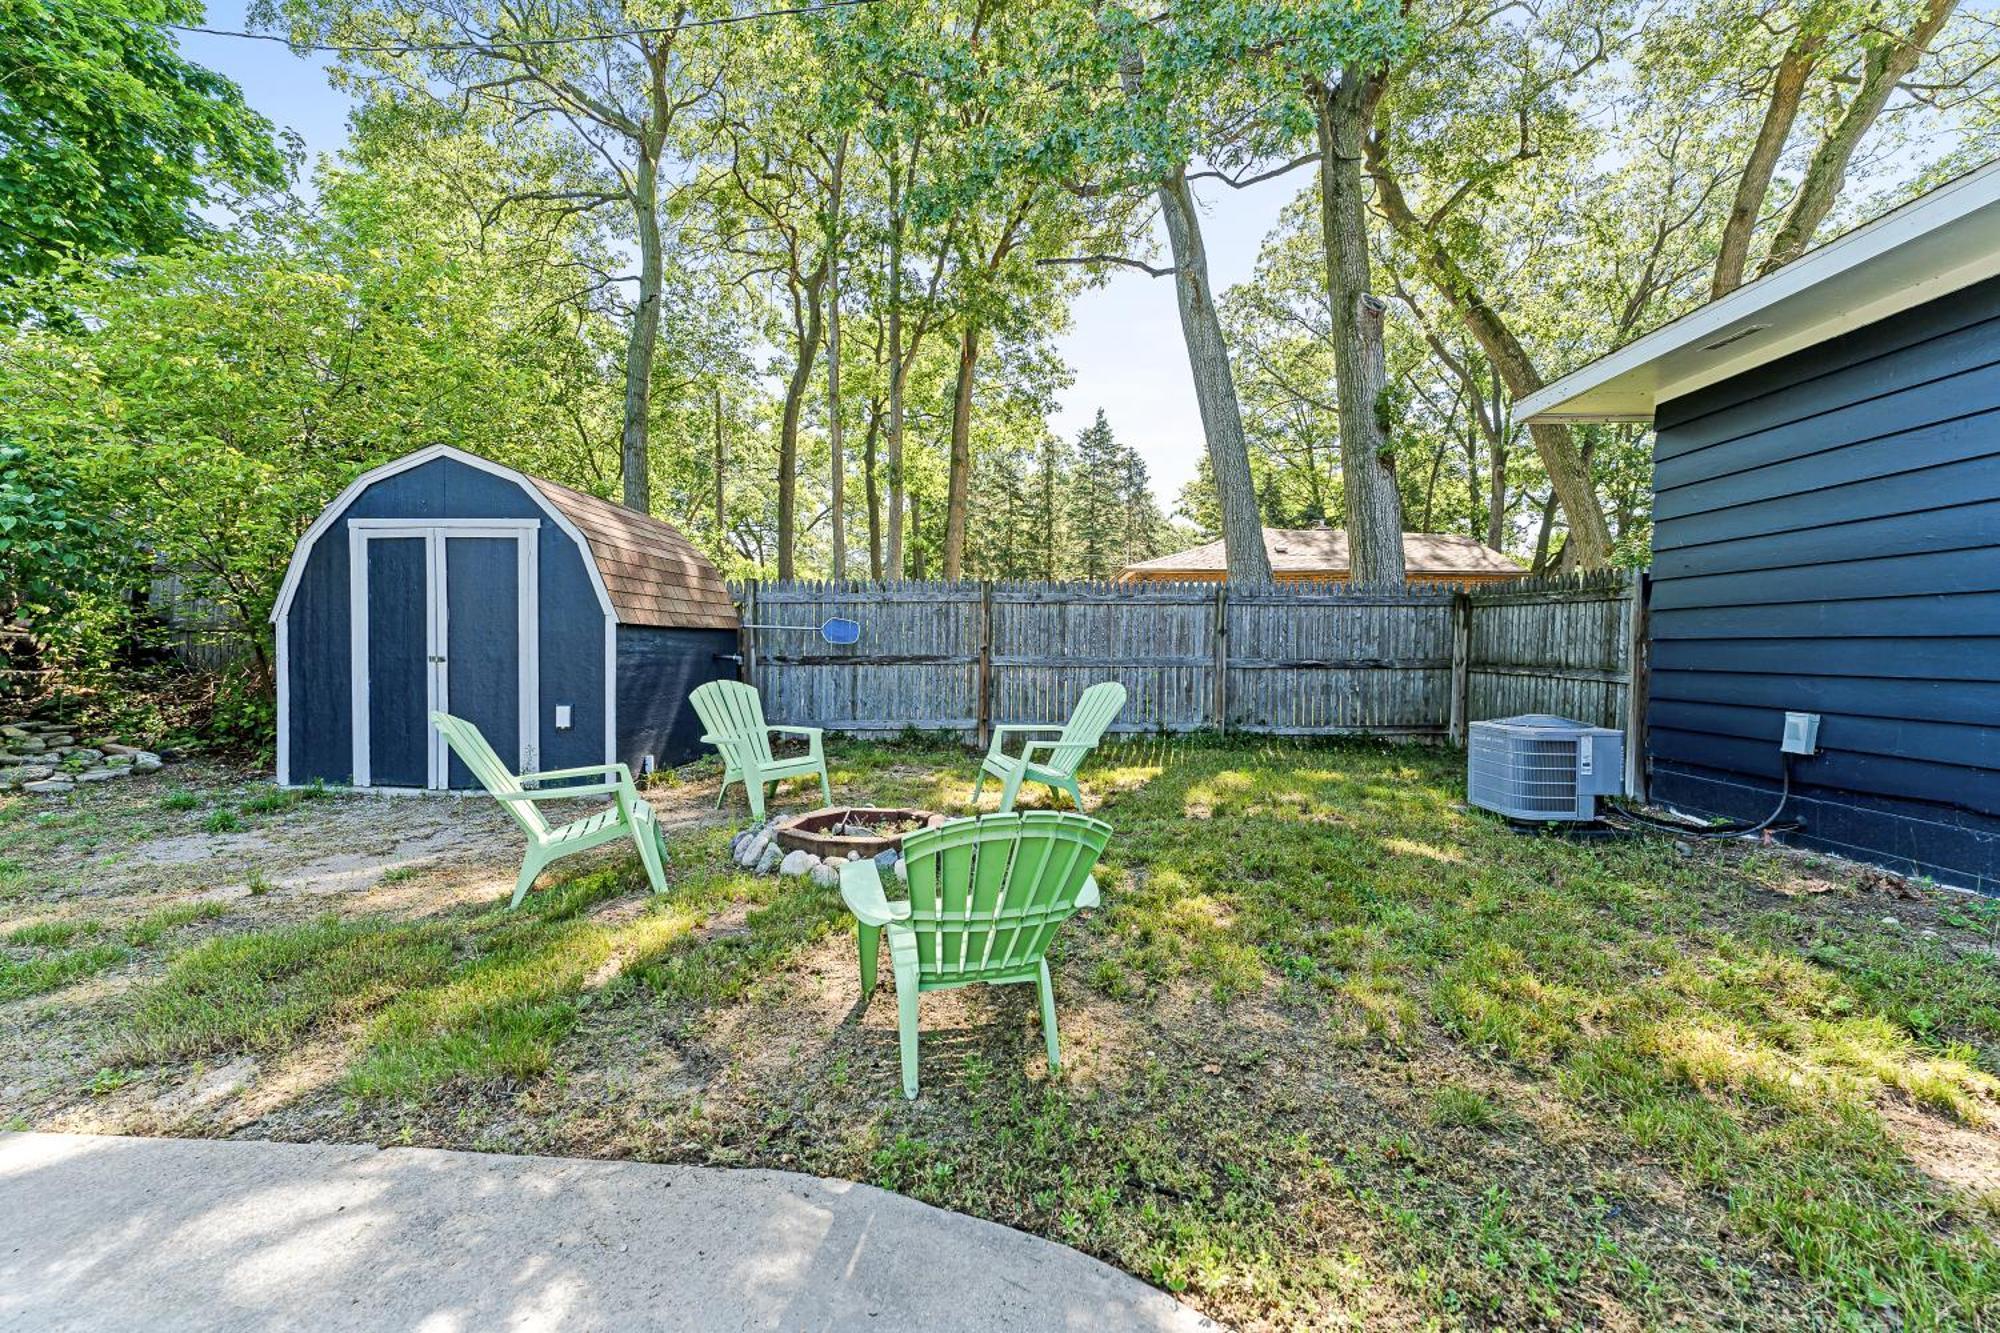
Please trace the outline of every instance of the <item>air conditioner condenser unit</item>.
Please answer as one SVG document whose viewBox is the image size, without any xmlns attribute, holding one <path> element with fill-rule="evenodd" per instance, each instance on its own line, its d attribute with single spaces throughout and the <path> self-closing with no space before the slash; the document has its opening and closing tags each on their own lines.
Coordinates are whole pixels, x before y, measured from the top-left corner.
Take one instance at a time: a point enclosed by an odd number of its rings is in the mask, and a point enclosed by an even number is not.
<svg viewBox="0 0 2000 1333">
<path fill-rule="evenodd" d="M 1624 738 L 1621 732 L 1551 715 L 1532 714 L 1472 723 L 1468 730 L 1468 792 L 1470 804 L 1521 822 L 1591 821 L 1597 818 L 1597 796 L 1624 793 Z"/>
</svg>

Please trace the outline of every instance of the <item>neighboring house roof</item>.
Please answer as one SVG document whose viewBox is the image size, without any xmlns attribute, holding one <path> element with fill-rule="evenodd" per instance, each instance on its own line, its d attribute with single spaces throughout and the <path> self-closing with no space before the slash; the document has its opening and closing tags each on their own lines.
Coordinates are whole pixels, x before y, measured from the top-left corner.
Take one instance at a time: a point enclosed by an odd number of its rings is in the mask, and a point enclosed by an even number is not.
<svg viewBox="0 0 2000 1333">
<path fill-rule="evenodd" d="M 1417 577 L 1477 577 L 1518 576 L 1526 572 L 1506 555 L 1469 537 L 1448 534 L 1404 533 L 1403 538 L 1406 572 Z M 1290 529 L 1264 528 L 1264 542 L 1274 575 L 1348 575 L 1350 564 L 1347 534 L 1343 530 L 1328 528 Z M 1223 541 L 1216 541 L 1185 551 L 1125 566 L 1122 577 L 1135 577 L 1214 573 L 1226 570 Z"/>
<path fill-rule="evenodd" d="M 1953 180 L 1884 215 L 1852 229 L 1778 269 L 1647 334 L 1518 400 L 1515 418 L 1528 423 L 1570 420 L 1651 420 L 1657 405 L 2000 273 L 2000 161 Z"/>
<path fill-rule="evenodd" d="M 660 521 L 599 498 L 538 477 L 521 474 L 581 531 L 595 558 L 619 623 L 656 627 L 735 629 L 739 621 L 721 574 L 678 530 Z"/>
</svg>

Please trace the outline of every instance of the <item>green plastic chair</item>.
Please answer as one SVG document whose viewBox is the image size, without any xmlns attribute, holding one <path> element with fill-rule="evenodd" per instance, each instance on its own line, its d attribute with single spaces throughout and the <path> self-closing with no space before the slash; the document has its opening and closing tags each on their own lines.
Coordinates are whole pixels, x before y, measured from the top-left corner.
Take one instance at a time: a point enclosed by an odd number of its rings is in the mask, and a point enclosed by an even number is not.
<svg viewBox="0 0 2000 1333">
<path fill-rule="evenodd" d="M 823 734 L 820 728 L 797 726 L 770 726 L 765 722 L 759 694 L 752 686 L 732 681 L 711 681 L 696 688 L 689 698 L 706 732 L 699 740 L 716 747 L 724 759 L 725 771 L 716 803 L 719 809 L 729 784 L 742 781 L 754 819 L 764 818 L 764 786 L 787 778 L 818 775 L 827 805 L 833 804 L 823 749 Z M 770 744 L 771 732 L 804 735 L 808 741 L 808 753 L 801 758 L 775 759 Z"/>
<path fill-rule="evenodd" d="M 629 836 L 636 846 L 654 893 L 666 892 L 663 868 L 666 857 L 665 841 L 650 805 L 639 794 L 627 764 L 617 763 L 517 775 L 506 767 L 476 727 L 461 718 L 434 711 L 429 717 L 455 753 L 488 792 L 515 818 L 527 835 L 528 847 L 509 908 L 519 907 L 540 871 L 556 860 Z M 609 809 L 551 828 L 534 803 L 597 795 L 611 795 L 615 802 Z M 524 783 L 592 777 L 606 780 L 588 784 L 528 789 Z"/>
<path fill-rule="evenodd" d="M 1077 813 L 1031 812 L 958 819 L 906 836 L 902 845 L 908 876 L 908 901 L 888 902 L 874 861 L 863 859 L 842 866 L 840 892 L 857 922 L 863 1000 L 873 993 L 881 933 L 887 930 L 897 997 L 902 1083 L 907 1098 L 918 1092 L 918 1000 L 921 992 L 972 985 L 1037 984 L 1050 1071 L 1059 1069 L 1059 1044 L 1051 979 L 1045 955 L 1058 927 L 1080 908 L 1097 905 L 1099 895 L 1091 872 L 1112 831 L 1108 824 Z"/>
<path fill-rule="evenodd" d="M 1068 792 L 1079 813 L 1084 808 L 1076 775 L 1083 761 L 1098 745 L 1106 729 L 1122 709 L 1128 695 L 1124 686 L 1115 682 L 1102 682 L 1085 689 L 1066 724 L 996 725 L 971 796 L 976 807 L 983 784 L 989 774 L 1003 781 L 999 813 L 1012 811 L 1022 781 L 1033 781 Z M 1060 732 L 1056 740 L 1027 742 L 1018 756 L 1003 754 L 1003 745 L 1008 734 Z M 1037 760 L 1036 753 L 1046 749 L 1048 757 Z"/>
</svg>

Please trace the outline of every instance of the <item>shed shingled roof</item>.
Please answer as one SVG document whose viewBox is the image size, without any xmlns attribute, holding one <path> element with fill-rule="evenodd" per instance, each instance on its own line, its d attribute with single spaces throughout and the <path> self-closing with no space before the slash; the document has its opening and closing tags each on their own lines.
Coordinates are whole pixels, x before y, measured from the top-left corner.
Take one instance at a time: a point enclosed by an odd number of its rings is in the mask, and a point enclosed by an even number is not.
<svg viewBox="0 0 2000 1333">
<path fill-rule="evenodd" d="M 652 627 L 736 629 L 738 616 L 720 572 L 678 531 L 667 524 L 599 498 L 535 476 L 521 474 L 580 530 L 588 543 L 620 623 Z"/>
<path fill-rule="evenodd" d="M 1526 572 L 1506 555 L 1466 535 L 1403 533 L 1406 572 L 1421 576 L 1518 576 Z M 1284 529 L 1266 528 L 1262 531 L 1273 574 L 1311 574 L 1346 575 L 1350 568 L 1347 533 L 1335 528 Z M 1124 576 L 1214 572 L 1226 569 L 1223 541 L 1216 541 L 1184 551 L 1125 566 Z"/>
</svg>

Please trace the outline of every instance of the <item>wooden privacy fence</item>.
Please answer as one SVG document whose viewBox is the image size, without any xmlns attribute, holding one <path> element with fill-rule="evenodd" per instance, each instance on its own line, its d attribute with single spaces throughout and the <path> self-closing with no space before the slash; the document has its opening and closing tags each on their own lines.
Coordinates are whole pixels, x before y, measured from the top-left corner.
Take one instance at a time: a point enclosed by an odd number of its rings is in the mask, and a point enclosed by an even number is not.
<svg viewBox="0 0 2000 1333">
<path fill-rule="evenodd" d="M 743 633 L 743 675 L 760 689 L 769 720 L 853 732 L 945 730 L 983 741 L 992 725 L 1060 720 L 1087 684 L 1113 678 L 1130 691 L 1116 729 L 1127 731 L 1214 729 L 1285 735 L 1364 734 L 1450 737 L 1461 742 L 1470 720 L 1546 711 L 1628 731 L 1632 760 L 1641 752 L 1632 663 L 1643 654 L 1643 578 L 1621 571 L 1451 589 L 1432 585 L 1373 592 L 1334 585 L 1280 584 L 1251 589 L 1221 584 L 752 582 L 732 589 L 748 626 Z M 828 645 L 812 630 L 832 616 L 862 625 L 858 644 Z"/>
</svg>

